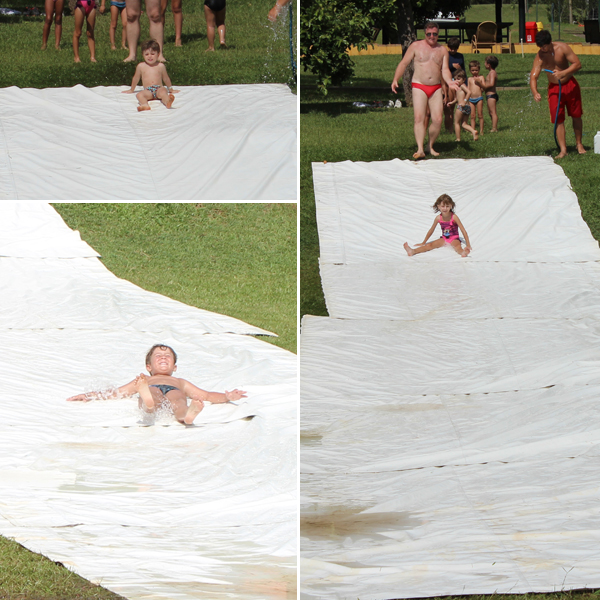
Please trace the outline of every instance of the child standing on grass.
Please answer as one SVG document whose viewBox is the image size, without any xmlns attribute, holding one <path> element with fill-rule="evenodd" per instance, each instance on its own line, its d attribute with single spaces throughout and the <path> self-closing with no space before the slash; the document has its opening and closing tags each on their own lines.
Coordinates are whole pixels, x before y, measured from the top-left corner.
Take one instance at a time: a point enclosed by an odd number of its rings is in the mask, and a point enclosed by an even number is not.
<svg viewBox="0 0 600 600">
<path fill-rule="evenodd" d="M 498 59 L 493 55 L 488 55 L 485 60 L 485 67 L 489 72 L 485 79 L 478 82 L 479 86 L 486 95 L 486 99 L 489 112 L 492 122 L 492 132 L 498 132 L 498 118 L 496 104 L 497 106 L 498 96 L 496 89 L 497 79 L 496 69 L 499 63 Z"/>
<path fill-rule="evenodd" d="M 86 30 L 91 62 L 97 62 L 95 56 L 95 42 L 94 33 L 96 13 L 96 5 L 95 0 L 77 0 L 74 14 L 75 24 L 75 28 L 73 36 L 73 49 L 76 63 L 80 63 L 79 50 L 79 42 L 82 32 L 84 20 L 86 21 Z"/>
<path fill-rule="evenodd" d="M 110 0 L 110 10 L 111 20 L 109 34 L 111 45 L 111 50 L 116 50 L 116 32 L 119 16 L 121 17 L 122 29 L 122 34 L 121 49 L 127 49 L 126 40 L 127 16 L 125 0 Z M 100 13 L 104 14 L 106 8 L 105 4 L 107 0 L 101 0 Z"/>
<path fill-rule="evenodd" d="M 460 142 L 461 127 L 472 133 L 474 140 L 478 139 L 477 131 L 466 122 L 471 112 L 471 107 L 469 103 L 470 92 L 465 83 L 466 76 L 465 72 L 457 69 L 454 80 L 459 86 L 456 91 L 456 96 L 452 104 L 456 103 L 456 107 L 454 124 L 455 128 L 456 141 Z"/>
<path fill-rule="evenodd" d="M 470 94 L 469 101 L 471 105 L 471 126 L 476 130 L 476 115 L 479 120 L 479 133 L 483 134 L 484 130 L 483 109 L 483 99 L 481 87 L 478 85 L 478 81 L 483 82 L 484 78 L 480 74 L 480 62 L 475 60 L 469 62 L 469 69 L 472 76 L 468 80 L 468 87 Z"/>
<path fill-rule="evenodd" d="M 141 374 L 129 383 L 118 388 L 109 397 L 120 398 L 139 394 L 139 405 L 145 412 L 152 413 L 162 406 L 170 407 L 176 419 L 181 423 L 190 425 L 202 410 L 206 401 L 213 403 L 224 403 L 237 400 L 246 397 L 246 392 L 238 389 L 222 393 L 205 391 L 183 379 L 172 376 L 176 369 L 177 355 L 171 347 L 165 345 L 157 344 L 150 349 L 146 356 L 146 367 L 151 376 Z M 81 401 L 85 402 L 96 399 L 103 399 L 107 396 L 99 392 L 91 392 L 70 397 L 66 401 Z M 188 408 L 187 401 L 189 397 L 191 401 Z"/>
<path fill-rule="evenodd" d="M 405 242 L 404 248 L 409 256 L 424 252 L 441 247 L 447 244 L 451 245 L 453 249 L 463 257 L 468 256 L 472 249 L 470 244 L 468 235 L 457 215 L 454 213 L 455 203 L 450 196 L 446 194 L 442 194 L 436 201 L 432 207 L 434 211 L 441 213 L 434 220 L 433 224 L 425 237 L 423 242 L 413 249 Z M 427 241 L 432 234 L 439 223 L 442 231 L 442 237 L 433 242 L 427 243 Z M 459 228 L 464 238 L 465 244 L 465 248 L 463 249 L 459 235 Z"/>
<path fill-rule="evenodd" d="M 64 7 L 64 0 L 45 0 L 45 21 L 43 31 L 43 37 L 42 50 L 46 49 L 53 18 L 54 16 L 55 28 L 55 48 L 60 50 L 60 44 L 62 33 L 62 19 Z"/>
<path fill-rule="evenodd" d="M 166 70 L 164 63 L 159 62 L 160 52 L 160 46 L 156 40 L 149 40 L 142 45 L 142 55 L 145 61 L 138 64 L 132 80 L 131 89 L 122 93 L 134 93 L 137 85 L 141 78 L 144 89 L 136 95 L 139 103 L 138 111 L 150 110 L 149 101 L 155 99 L 160 100 L 167 108 L 171 108 L 174 98 L 172 91 L 171 82 Z"/>
</svg>

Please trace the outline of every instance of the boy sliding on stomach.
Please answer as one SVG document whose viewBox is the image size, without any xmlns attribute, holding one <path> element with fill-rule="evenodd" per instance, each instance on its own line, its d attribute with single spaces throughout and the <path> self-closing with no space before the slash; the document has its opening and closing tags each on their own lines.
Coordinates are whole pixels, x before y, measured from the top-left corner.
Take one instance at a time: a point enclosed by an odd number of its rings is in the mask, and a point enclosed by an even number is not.
<svg viewBox="0 0 600 600">
<path fill-rule="evenodd" d="M 142 54 L 145 61 L 137 65 L 132 82 L 131 89 L 121 93 L 134 93 L 140 78 L 145 89 L 137 94 L 137 98 L 139 103 L 138 111 L 150 110 L 149 101 L 155 99 L 160 100 L 167 108 L 171 108 L 174 98 L 171 82 L 166 70 L 164 63 L 159 62 L 160 52 L 160 45 L 154 40 L 149 40 L 142 45 Z"/>
<path fill-rule="evenodd" d="M 177 357 L 173 349 L 168 346 L 159 344 L 152 347 L 146 357 L 146 367 L 151 377 L 141 374 L 129 383 L 122 386 L 113 392 L 111 397 L 126 397 L 138 393 L 140 397 L 139 406 L 146 412 L 152 413 L 162 405 L 170 405 L 175 417 L 179 422 L 189 425 L 203 409 L 205 400 L 214 403 L 223 403 L 238 400 L 247 396 L 245 391 L 235 389 L 224 393 L 204 391 L 185 380 L 171 376 L 177 369 L 176 363 Z M 66 401 L 86 401 L 107 397 L 99 392 L 91 392 L 70 397 Z M 187 397 L 191 398 L 191 402 L 188 408 Z"/>
</svg>

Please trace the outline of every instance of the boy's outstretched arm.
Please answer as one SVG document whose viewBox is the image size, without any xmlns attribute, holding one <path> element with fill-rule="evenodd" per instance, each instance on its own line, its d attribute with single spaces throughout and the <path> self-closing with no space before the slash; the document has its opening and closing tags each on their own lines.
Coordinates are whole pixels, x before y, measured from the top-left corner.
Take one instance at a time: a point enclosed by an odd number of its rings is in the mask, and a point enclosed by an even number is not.
<svg viewBox="0 0 600 600">
<path fill-rule="evenodd" d="M 137 377 L 136 379 L 118 388 L 107 393 L 105 392 L 99 392 L 95 391 L 81 394 L 67 398 L 67 401 L 77 401 L 88 402 L 93 400 L 118 398 L 130 396 L 137 392 L 136 385 Z"/>
<path fill-rule="evenodd" d="M 122 93 L 134 93 L 137 85 L 141 78 L 141 62 L 136 68 L 132 81 L 131 88 L 128 90 L 123 91 Z"/>
<path fill-rule="evenodd" d="M 212 403 L 224 403 L 241 399 L 246 397 L 246 392 L 241 390 L 236 389 L 222 393 L 218 392 L 210 392 L 202 389 L 183 379 L 184 383 L 183 390 L 189 397 L 199 399 L 203 401 L 208 401 Z"/>
</svg>

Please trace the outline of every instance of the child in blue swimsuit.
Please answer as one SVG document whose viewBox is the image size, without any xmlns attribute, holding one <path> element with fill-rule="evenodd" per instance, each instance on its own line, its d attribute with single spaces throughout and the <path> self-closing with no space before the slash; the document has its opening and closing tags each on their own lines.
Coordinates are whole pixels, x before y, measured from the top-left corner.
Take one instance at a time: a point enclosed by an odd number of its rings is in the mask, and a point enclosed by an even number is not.
<svg viewBox="0 0 600 600">
<path fill-rule="evenodd" d="M 176 419 L 183 424 L 190 425 L 202 410 L 204 406 L 204 400 L 213 403 L 224 403 L 234 401 L 246 397 L 246 392 L 236 389 L 222 393 L 202 390 L 184 379 L 173 377 L 176 368 L 177 355 L 171 347 L 157 343 L 150 349 L 146 356 L 146 367 L 151 376 L 141 374 L 132 381 L 118 388 L 108 396 L 117 398 L 132 396 L 139 393 L 139 406 L 146 412 L 152 413 L 161 406 L 170 406 Z M 68 401 L 81 401 L 85 402 L 96 399 L 107 399 L 106 395 L 99 392 L 91 392 L 67 398 Z M 186 404 L 189 397 L 191 400 L 190 405 Z"/>
<path fill-rule="evenodd" d="M 122 31 L 121 49 L 127 49 L 126 40 L 127 16 L 125 0 L 110 0 L 110 10 L 111 20 L 109 32 L 111 46 L 111 50 L 116 50 L 116 32 L 119 16 L 121 17 Z M 104 14 L 106 8 L 105 4 L 107 0 L 101 0 L 100 13 Z"/>
</svg>

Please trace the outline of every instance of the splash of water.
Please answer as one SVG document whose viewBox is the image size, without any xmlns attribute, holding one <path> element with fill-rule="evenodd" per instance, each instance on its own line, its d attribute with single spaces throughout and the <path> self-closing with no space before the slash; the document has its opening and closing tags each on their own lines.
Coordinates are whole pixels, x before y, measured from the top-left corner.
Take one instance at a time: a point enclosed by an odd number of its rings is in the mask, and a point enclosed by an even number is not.
<svg viewBox="0 0 600 600">
<path fill-rule="evenodd" d="M 283 74 L 289 83 L 293 82 L 294 76 L 290 58 L 289 43 L 289 4 L 283 8 L 275 22 L 268 22 L 265 26 L 269 31 L 269 39 L 266 50 L 263 78 L 264 83 L 280 82 Z"/>
</svg>

